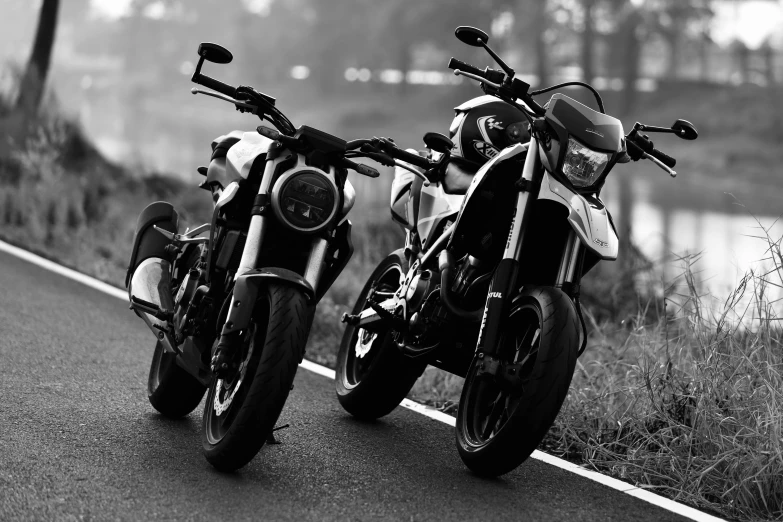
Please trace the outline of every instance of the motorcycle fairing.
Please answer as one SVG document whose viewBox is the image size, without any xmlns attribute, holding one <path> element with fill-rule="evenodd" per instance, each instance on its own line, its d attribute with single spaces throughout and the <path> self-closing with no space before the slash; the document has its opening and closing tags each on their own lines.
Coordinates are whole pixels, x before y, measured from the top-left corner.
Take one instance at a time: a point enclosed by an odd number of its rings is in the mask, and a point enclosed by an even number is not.
<svg viewBox="0 0 783 522">
<path fill-rule="evenodd" d="M 257 157 L 261 155 L 266 154 L 273 141 L 254 131 L 243 133 L 242 138 L 228 150 L 227 156 L 226 169 L 227 173 L 232 180 L 235 177 L 248 178 L 252 166 Z"/>
<path fill-rule="evenodd" d="M 529 144 L 515 144 L 504 149 L 496 156 L 483 165 L 475 174 L 467 191 L 463 198 L 458 217 L 453 230 L 458 230 L 463 215 L 477 189 L 487 177 L 492 170 L 503 162 L 507 161 L 527 152 Z M 450 246 L 454 241 L 454 234 L 449 244 Z"/>
<path fill-rule="evenodd" d="M 440 183 L 433 183 L 428 186 L 422 186 L 419 202 L 418 220 L 415 225 L 423 244 L 426 244 L 429 236 L 433 230 L 433 226 L 440 216 L 446 214 L 454 214 L 461 206 L 465 196 L 457 195 L 447 194 Z"/>
<path fill-rule="evenodd" d="M 569 210 L 568 220 L 572 227 L 586 247 L 604 260 L 615 260 L 618 254 L 619 240 L 606 207 L 602 205 L 593 205 L 584 197 L 574 192 L 545 171 L 540 188 L 538 198 L 557 202 L 565 206 Z M 600 202 L 597 196 L 594 197 Z"/>
</svg>

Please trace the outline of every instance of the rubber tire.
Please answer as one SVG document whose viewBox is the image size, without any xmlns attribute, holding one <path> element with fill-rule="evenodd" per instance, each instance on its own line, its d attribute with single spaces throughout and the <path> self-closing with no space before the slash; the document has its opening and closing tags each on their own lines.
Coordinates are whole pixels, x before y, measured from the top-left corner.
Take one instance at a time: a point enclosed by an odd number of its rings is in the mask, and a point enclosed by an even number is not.
<svg viewBox="0 0 783 522">
<path fill-rule="evenodd" d="M 166 353 L 159 341 L 155 348 L 148 378 L 148 398 L 152 406 L 163 415 L 170 418 L 180 418 L 189 414 L 198 406 L 206 391 L 206 387 L 180 367 L 176 362 L 176 354 Z"/>
<path fill-rule="evenodd" d="M 524 291 L 513 301 L 511 311 L 524 304 L 533 304 L 538 310 L 541 327 L 539 350 L 529 381 L 524 390 L 521 401 L 498 433 L 483 445 L 477 447 L 468 441 L 466 424 L 469 420 L 464 406 L 475 382 L 478 359 L 473 360 L 462 391 L 456 422 L 456 441 L 460 456 L 467 467 L 478 475 L 493 477 L 512 471 L 528 458 L 540 443 L 553 423 L 566 397 L 575 368 L 580 336 L 580 329 L 573 303 L 567 295 L 558 289 L 550 287 L 535 287 Z"/>
<path fill-rule="evenodd" d="M 362 380 L 353 386 L 347 377 L 347 367 L 349 352 L 354 350 L 356 327 L 348 325 L 342 338 L 337 358 L 335 386 L 338 399 L 342 407 L 354 417 L 365 420 L 372 420 L 385 416 L 395 409 L 406 396 L 427 365 L 426 361 L 415 360 L 402 354 L 387 334 L 377 338 L 386 341 L 378 346 L 373 346 L 371 350 L 379 349 Z M 392 266 L 398 266 L 404 276 L 407 272 L 408 264 L 401 249 L 388 255 L 375 269 L 363 288 L 352 310 L 352 314 L 358 314 L 365 308 L 366 298 L 375 281 L 379 278 Z"/>
<path fill-rule="evenodd" d="M 270 283 L 260 287 L 258 300 L 269 299 L 269 315 L 266 330 L 258 329 L 255 340 L 256 345 L 263 345 L 262 350 L 253 352 L 248 365 L 248 374 L 253 376 L 246 395 L 234 420 L 221 440 L 216 445 L 209 442 L 207 434 L 208 415 L 213 411 L 215 380 L 209 388 L 202 423 L 202 444 L 205 457 L 217 470 L 232 471 L 242 467 L 252 460 L 262 447 L 281 413 L 293 384 L 298 365 L 302 361 L 310 325 L 309 321 L 311 316 L 304 293 L 300 289 L 284 284 Z M 259 322 L 268 319 L 256 317 Z"/>
</svg>

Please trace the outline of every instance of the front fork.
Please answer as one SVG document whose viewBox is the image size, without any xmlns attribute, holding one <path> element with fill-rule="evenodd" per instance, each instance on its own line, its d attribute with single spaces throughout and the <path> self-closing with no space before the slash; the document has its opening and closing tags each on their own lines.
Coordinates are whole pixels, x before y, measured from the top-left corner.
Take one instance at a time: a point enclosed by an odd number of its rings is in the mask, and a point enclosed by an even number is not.
<svg viewBox="0 0 783 522">
<path fill-rule="evenodd" d="M 497 353 L 511 300 L 516 290 L 522 247 L 529 214 L 529 200 L 531 193 L 537 193 L 534 189 L 536 183 L 541 177 L 542 166 L 538 144 L 534 135 L 531 140 L 520 180 L 515 184 L 519 190 L 506 245 L 501 259 L 493 277 L 488 294 L 481 323 L 476 352 L 491 355 Z"/>
<path fill-rule="evenodd" d="M 257 269 L 262 249 L 263 241 L 268 225 L 268 215 L 271 210 L 269 200 L 270 187 L 282 148 L 280 142 L 274 142 L 267 151 L 267 160 L 258 193 L 254 202 L 247 238 L 234 282 L 234 286 L 228 312 L 212 362 L 212 371 L 219 370 L 224 361 L 216 355 L 226 349 L 230 352 L 241 331 L 249 326 L 260 285 L 264 282 L 271 279 L 301 288 L 309 300 L 314 302 L 318 283 L 323 273 L 329 242 L 321 236 L 314 236 L 303 277 L 293 271 L 281 268 Z"/>
</svg>

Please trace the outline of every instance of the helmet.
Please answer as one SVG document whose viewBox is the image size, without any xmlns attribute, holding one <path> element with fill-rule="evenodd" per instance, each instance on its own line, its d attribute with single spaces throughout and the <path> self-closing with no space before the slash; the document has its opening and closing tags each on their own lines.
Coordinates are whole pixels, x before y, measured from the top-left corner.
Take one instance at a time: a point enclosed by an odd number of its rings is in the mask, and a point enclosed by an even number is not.
<svg viewBox="0 0 783 522">
<path fill-rule="evenodd" d="M 466 164 L 471 164 L 477 168 L 494 157 L 503 149 L 512 144 L 529 141 L 530 136 L 526 119 L 521 110 L 493 96 L 485 95 L 470 100 L 455 108 L 455 115 L 449 130 L 449 136 L 455 145 L 452 151 L 452 158 L 461 158 Z"/>
</svg>

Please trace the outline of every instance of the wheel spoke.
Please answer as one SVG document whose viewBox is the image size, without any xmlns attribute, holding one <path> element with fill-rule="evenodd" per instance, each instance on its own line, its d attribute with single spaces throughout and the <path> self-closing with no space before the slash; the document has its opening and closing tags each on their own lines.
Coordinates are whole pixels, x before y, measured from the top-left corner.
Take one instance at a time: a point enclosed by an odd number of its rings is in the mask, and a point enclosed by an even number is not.
<svg viewBox="0 0 783 522">
<path fill-rule="evenodd" d="M 495 400 L 483 431 L 482 437 L 485 441 L 490 437 L 495 428 L 502 413 L 506 406 L 505 403 L 505 395 L 502 391 Z"/>
</svg>

